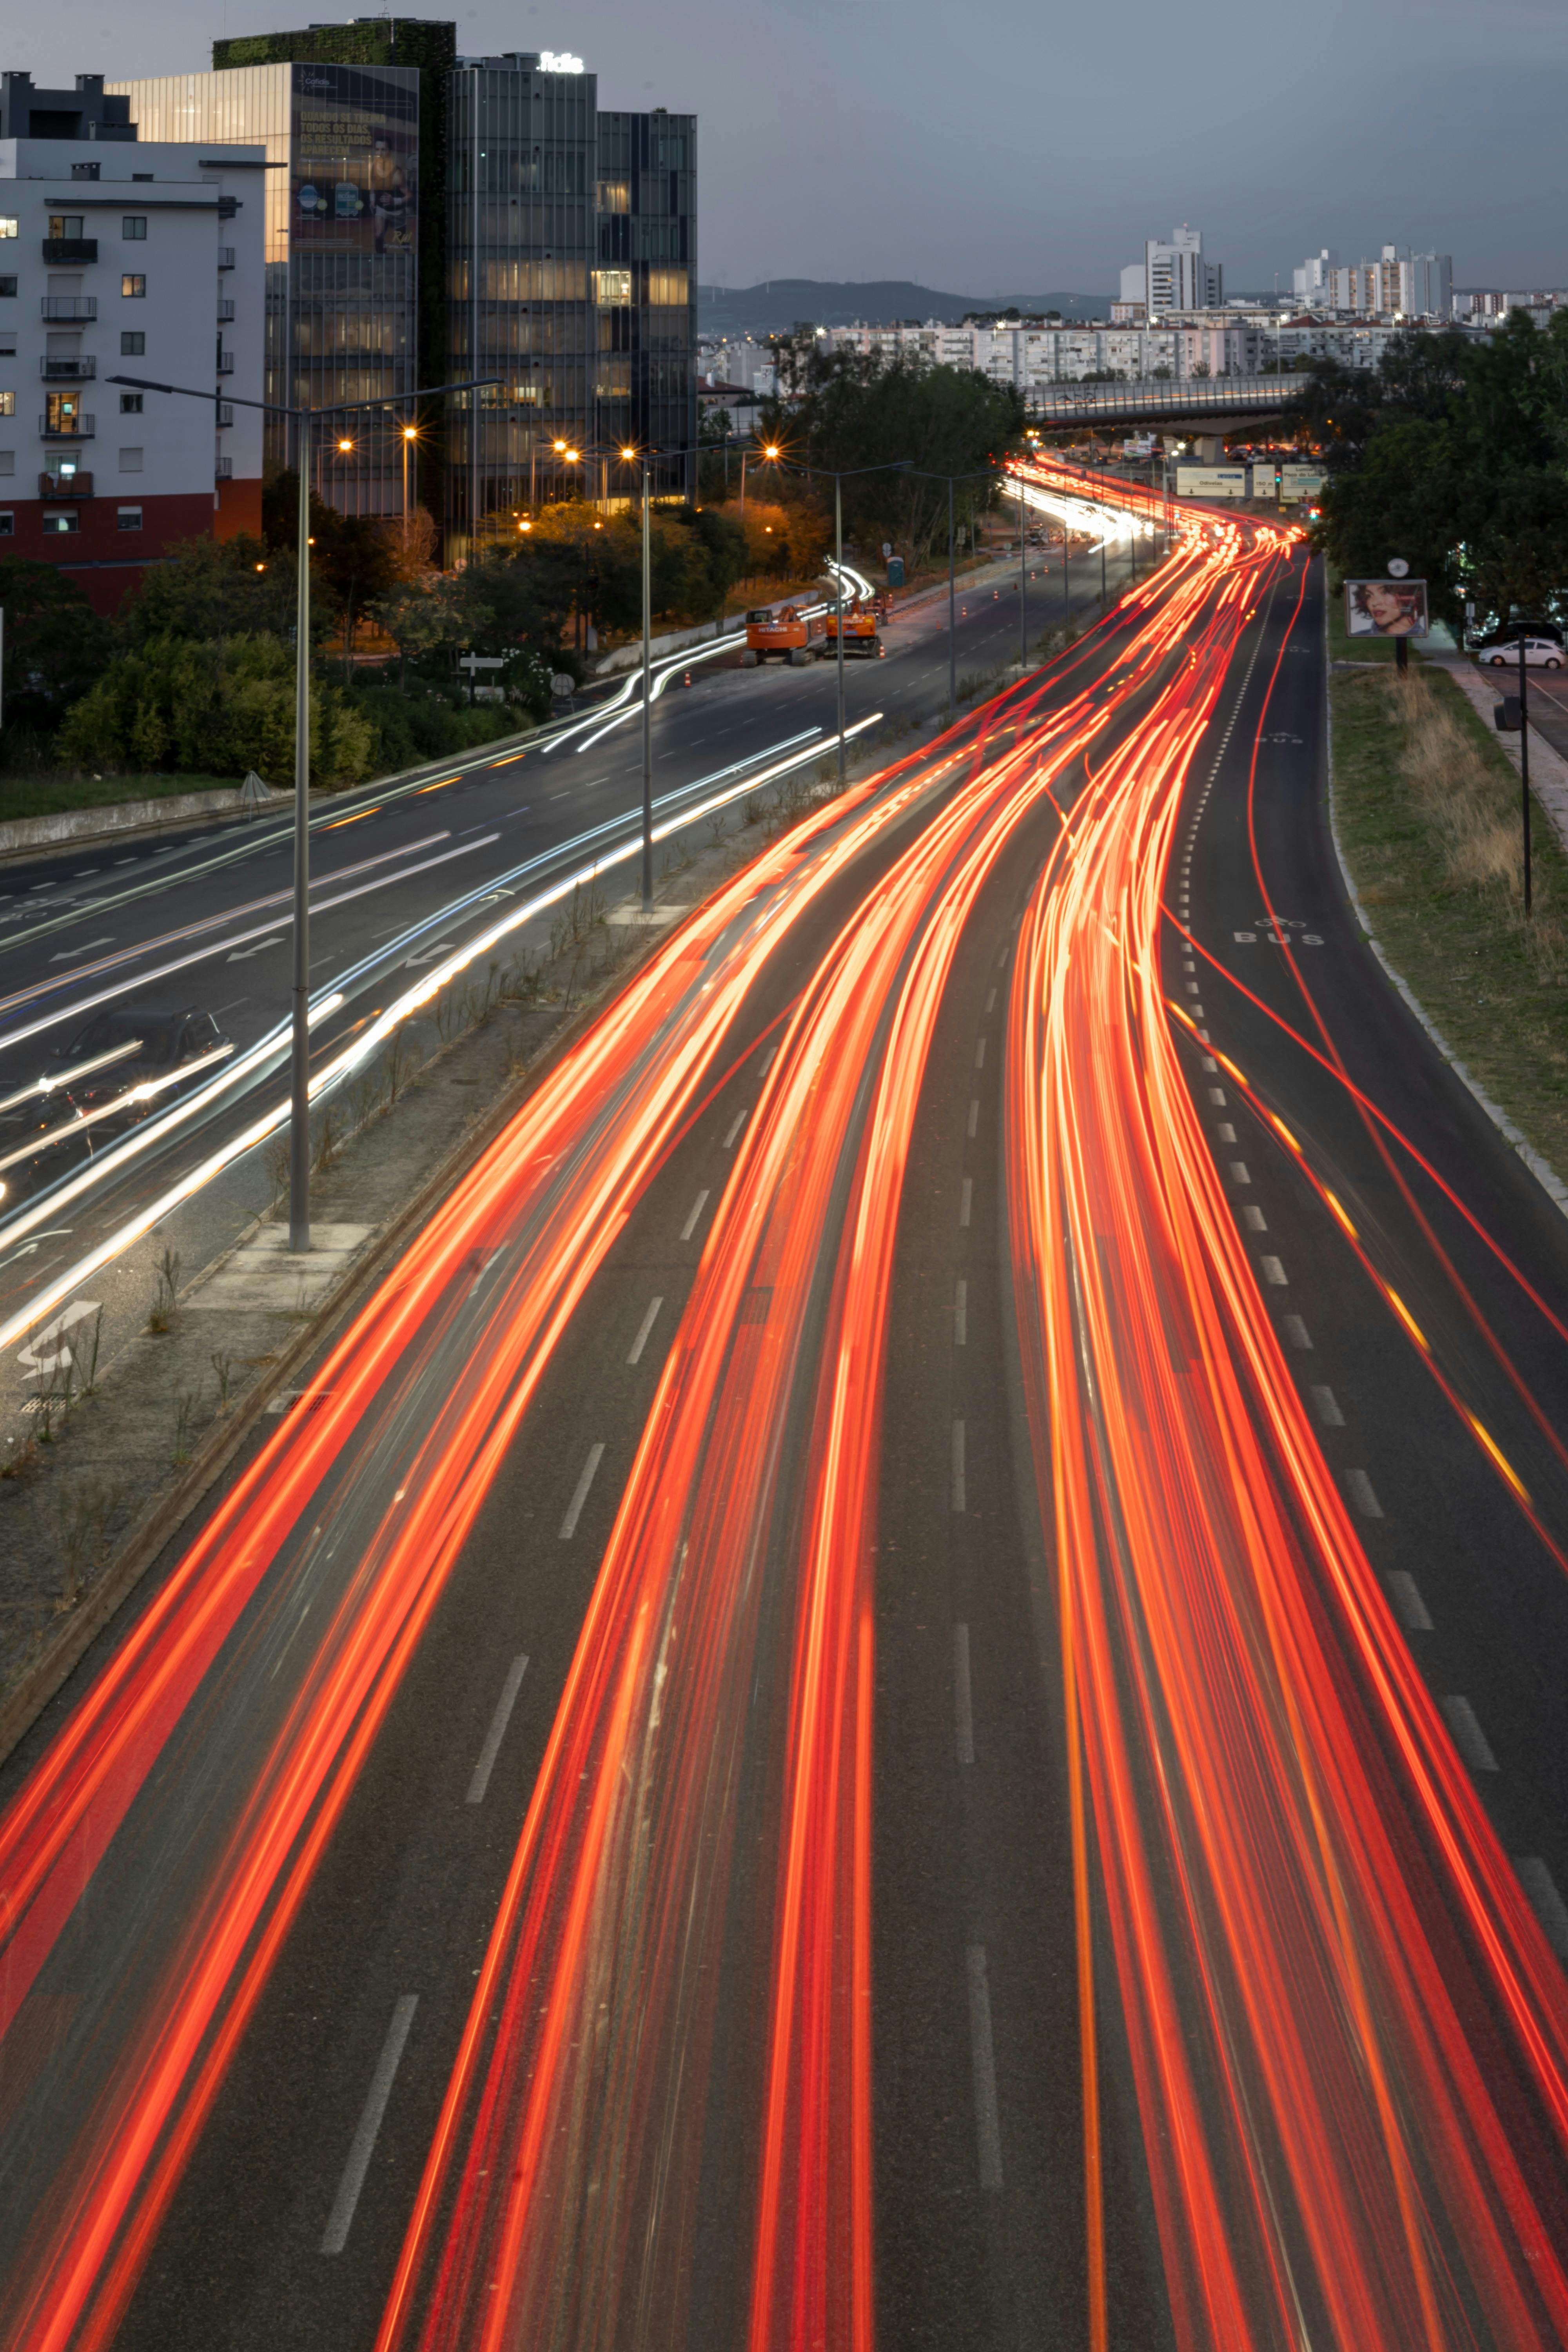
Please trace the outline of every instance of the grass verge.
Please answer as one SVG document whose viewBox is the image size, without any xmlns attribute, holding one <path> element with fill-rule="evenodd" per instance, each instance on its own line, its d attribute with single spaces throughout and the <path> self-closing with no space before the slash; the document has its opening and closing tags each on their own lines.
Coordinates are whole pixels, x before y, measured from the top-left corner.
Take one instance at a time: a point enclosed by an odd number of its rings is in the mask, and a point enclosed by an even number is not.
<svg viewBox="0 0 1568 2352">
<path fill-rule="evenodd" d="M 1402 679 L 1392 668 L 1334 673 L 1331 688 L 1338 833 L 1345 858 L 1381 947 L 1468 1072 L 1559 1173 L 1568 1171 L 1568 861 L 1540 803 L 1532 804 L 1534 912 L 1527 923 L 1522 908 L 1519 779 L 1454 682 L 1443 672 L 1415 665 Z"/>
<path fill-rule="evenodd" d="M 73 775 L 67 772 L 50 774 L 0 776 L 0 821 L 16 820 L 216 789 L 237 789 L 242 778 L 194 773 Z"/>
</svg>

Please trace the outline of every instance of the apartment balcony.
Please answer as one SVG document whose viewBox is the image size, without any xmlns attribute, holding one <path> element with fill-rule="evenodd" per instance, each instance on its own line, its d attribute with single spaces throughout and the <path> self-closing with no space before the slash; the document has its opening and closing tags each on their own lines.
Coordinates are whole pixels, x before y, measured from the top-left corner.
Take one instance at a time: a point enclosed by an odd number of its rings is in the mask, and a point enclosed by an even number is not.
<svg viewBox="0 0 1568 2352">
<path fill-rule="evenodd" d="M 76 471 L 68 474 L 46 472 L 39 475 L 39 497 L 51 500 L 87 499 L 93 497 L 93 475 L 89 472 Z"/>
<path fill-rule="evenodd" d="M 233 461 L 231 457 L 219 455 L 215 459 L 215 479 L 219 481 L 233 478 Z"/>
<path fill-rule="evenodd" d="M 220 246 L 217 250 L 217 266 L 220 271 L 233 269 L 236 265 L 236 248 L 230 246 Z"/>
<path fill-rule="evenodd" d="M 38 420 L 38 431 L 41 437 L 51 442 L 72 442 L 95 436 L 97 420 L 91 415 L 79 415 L 67 419 L 60 419 L 51 422 L 47 416 Z"/>
<path fill-rule="evenodd" d="M 40 360 L 40 373 L 46 382 L 54 383 L 87 382 L 96 377 L 96 357 L 78 355 L 73 357 L 46 356 Z"/>
<path fill-rule="evenodd" d="M 219 298 L 216 307 L 216 318 L 219 324 L 232 321 L 236 315 L 236 304 L 232 299 Z"/>
<path fill-rule="evenodd" d="M 42 241 L 43 260 L 51 267 L 96 263 L 99 257 L 98 240 L 89 238 L 47 238 Z"/>
<path fill-rule="evenodd" d="M 216 358 L 216 373 L 220 375 L 231 374 L 235 369 L 235 355 L 230 350 L 219 349 Z"/>
<path fill-rule="evenodd" d="M 44 320 L 57 322 L 92 322 L 97 319 L 97 298 L 90 296 L 47 296 L 41 297 L 41 316 Z"/>
<path fill-rule="evenodd" d="M 226 402 L 219 402 L 216 406 L 216 420 L 218 427 L 231 426 L 235 420 L 235 410 L 233 404 Z"/>
</svg>

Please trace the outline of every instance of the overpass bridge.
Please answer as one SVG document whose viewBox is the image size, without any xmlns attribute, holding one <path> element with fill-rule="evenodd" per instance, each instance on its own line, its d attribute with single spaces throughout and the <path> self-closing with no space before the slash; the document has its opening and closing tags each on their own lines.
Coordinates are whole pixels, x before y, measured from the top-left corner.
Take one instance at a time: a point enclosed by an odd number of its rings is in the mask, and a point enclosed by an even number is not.
<svg viewBox="0 0 1568 2352">
<path fill-rule="evenodd" d="M 1033 388 L 1026 394 L 1030 421 L 1047 427 L 1091 425 L 1184 428 L 1216 438 L 1259 420 L 1285 414 L 1302 401 L 1310 380 L 1287 373 L 1267 377 L 1161 379 L 1062 383 Z"/>
</svg>

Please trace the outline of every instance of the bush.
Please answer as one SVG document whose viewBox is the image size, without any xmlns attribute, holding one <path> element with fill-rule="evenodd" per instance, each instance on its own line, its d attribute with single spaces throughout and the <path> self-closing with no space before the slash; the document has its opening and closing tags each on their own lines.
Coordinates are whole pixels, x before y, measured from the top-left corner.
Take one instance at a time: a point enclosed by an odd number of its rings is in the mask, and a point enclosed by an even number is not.
<svg viewBox="0 0 1568 2352">
<path fill-rule="evenodd" d="M 294 652 L 278 636 L 247 635 L 219 645 L 167 635 L 117 655 L 100 681 L 71 707 L 58 735 L 59 756 L 66 761 L 91 768 L 240 775 L 253 768 L 267 782 L 280 784 L 291 781 L 294 762 Z M 320 785 L 352 784 L 374 772 L 377 741 L 376 726 L 341 689 L 317 678 L 311 695 L 311 782 Z"/>
<path fill-rule="evenodd" d="M 456 703 L 443 691 L 416 688 L 406 695 L 390 682 L 355 686 L 352 697 L 353 711 L 373 732 L 374 749 L 370 772 L 385 773 L 476 747 L 516 730 L 520 715 L 507 705 Z"/>
</svg>

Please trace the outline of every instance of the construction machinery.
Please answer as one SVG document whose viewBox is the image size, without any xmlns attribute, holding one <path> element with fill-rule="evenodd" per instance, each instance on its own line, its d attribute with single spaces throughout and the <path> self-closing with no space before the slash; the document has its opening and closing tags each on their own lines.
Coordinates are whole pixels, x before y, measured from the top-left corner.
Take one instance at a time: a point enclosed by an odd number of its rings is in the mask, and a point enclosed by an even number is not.
<svg viewBox="0 0 1568 2352">
<path fill-rule="evenodd" d="M 882 652 L 875 608 L 857 594 L 842 609 L 845 658 L 878 658 Z M 826 623 L 826 633 L 819 648 L 824 658 L 834 657 L 837 653 L 840 611 L 830 607 Z"/>
<path fill-rule="evenodd" d="M 747 612 L 742 667 L 755 667 L 772 658 L 784 659 L 790 667 L 804 667 L 812 657 L 811 633 L 805 614 L 794 604 L 786 604 L 776 613 L 768 607 Z"/>
</svg>

